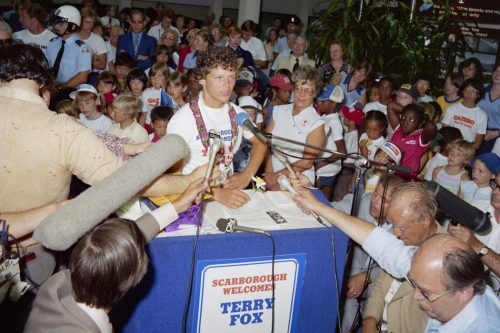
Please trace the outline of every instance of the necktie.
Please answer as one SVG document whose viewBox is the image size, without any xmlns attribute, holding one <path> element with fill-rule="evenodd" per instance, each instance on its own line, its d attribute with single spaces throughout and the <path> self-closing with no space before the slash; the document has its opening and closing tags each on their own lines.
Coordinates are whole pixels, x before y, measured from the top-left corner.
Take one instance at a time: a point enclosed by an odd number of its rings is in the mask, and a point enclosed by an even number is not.
<svg viewBox="0 0 500 333">
<path fill-rule="evenodd" d="M 139 45 L 139 35 L 137 34 L 133 35 L 135 36 L 134 45 L 134 50 L 135 54 L 137 54 Z"/>
<path fill-rule="evenodd" d="M 56 79 L 58 74 L 61 61 L 64 51 L 65 44 L 65 40 L 62 40 L 61 46 L 59 51 L 56 57 L 56 59 L 54 63 L 53 69 Z"/>
<path fill-rule="evenodd" d="M 293 67 L 293 71 L 292 69 L 293 72 L 299 68 L 299 58 L 296 58 L 295 61 L 296 61 Z"/>
</svg>

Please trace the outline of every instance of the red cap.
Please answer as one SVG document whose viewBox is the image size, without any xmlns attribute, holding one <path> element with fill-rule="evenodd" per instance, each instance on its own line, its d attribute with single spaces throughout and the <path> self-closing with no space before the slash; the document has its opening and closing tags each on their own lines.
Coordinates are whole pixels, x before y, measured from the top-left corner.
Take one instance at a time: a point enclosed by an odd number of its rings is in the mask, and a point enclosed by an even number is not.
<svg viewBox="0 0 500 333">
<path fill-rule="evenodd" d="M 293 86 L 290 80 L 286 75 L 282 74 L 276 74 L 270 78 L 270 86 L 280 88 L 286 90 L 293 90 Z"/>
<path fill-rule="evenodd" d="M 364 122 L 365 114 L 362 109 L 358 107 L 354 107 L 350 108 L 344 105 L 341 109 L 342 114 L 349 120 L 354 121 L 357 126 L 361 126 Z"/>
</svg>

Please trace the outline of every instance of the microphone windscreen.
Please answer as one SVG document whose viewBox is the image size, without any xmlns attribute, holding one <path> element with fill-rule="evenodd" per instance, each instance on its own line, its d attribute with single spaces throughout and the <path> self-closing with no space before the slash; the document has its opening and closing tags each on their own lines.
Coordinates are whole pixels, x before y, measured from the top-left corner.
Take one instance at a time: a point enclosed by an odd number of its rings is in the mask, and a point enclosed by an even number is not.
<svg viewBox="0 0 500 333">
<path fill-rule="evenodd" d="M 239 112 L 236 117 L 236 121 L 239 126 L 245 126 L 245 121 L 251 118 L 249 116 L 246 112 Z"/>
<path fill-rule="evenodd" d="M 221 218 L 217 221 L 216 225 L 219 231 L 223 232 L 227 232 L 227 227 L 229 223 L 229 220 L 227 219 Z"/>
<path fill-rule="evenodd" d="M 33 238 L 40 242 L 47 248 L 60 251 L 68 249 L 86 233 L 116 210 L 169 168 L 186 155 L 187 151 L 187 145 L 181 136 L 171 134 L 164 137 L 95 185 L 91 187 L 44 219 L 34 233 Z"/>
<path fill-rule="evenodd" d="M 489 215 L 476 208 L 452 193 L 434 181 L 425 181 L 424 183 L 427 190 L 433 191 L 440 209 L 453 220 L 473 231 L 477 233 L 484 233 L 491 229 L 491 223 Z"/>
</svg>

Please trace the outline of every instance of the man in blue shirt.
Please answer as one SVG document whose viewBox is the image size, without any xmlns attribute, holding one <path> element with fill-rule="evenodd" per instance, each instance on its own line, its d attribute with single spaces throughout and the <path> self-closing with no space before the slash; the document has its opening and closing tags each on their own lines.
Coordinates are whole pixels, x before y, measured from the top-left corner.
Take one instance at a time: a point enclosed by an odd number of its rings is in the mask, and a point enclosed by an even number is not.
<svg viewBox="0 0 500 333">
<path fill-rule="evenodd" d="M 49 43 L 45 51 L 45 55 L 49 61 L 49 65 L 53 73 L 56 78 L 56 82 L 60 88 L 74 88 L 86 82 L 92 66 L 92 52 L 89 46 L 79 40 L 75 32 L 78 30 L 81 23 L 81 17 L 79 12 L 74 6 L 65 5 L 58 8 L 55 12 L 51 22 L 53 32 L 59 36 L 52 39 Z"/>
</svg>

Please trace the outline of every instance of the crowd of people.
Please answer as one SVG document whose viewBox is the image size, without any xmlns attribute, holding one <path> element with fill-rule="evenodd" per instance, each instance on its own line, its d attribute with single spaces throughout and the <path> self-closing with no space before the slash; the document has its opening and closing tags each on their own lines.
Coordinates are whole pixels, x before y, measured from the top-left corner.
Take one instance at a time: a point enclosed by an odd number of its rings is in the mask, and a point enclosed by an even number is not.
<svg viewBox="0 0 500 333">
<path fill-rule="evenodd" d="M 9 223 L 9 232 L 17 238 L 24 238 L 37 257 L 31 264 L 33 277 L 41 285 L 55 268 L 46 251 L 28 237 L 43 217 L 67 202 L 72 175 L 91 186 L 168 134 L 181 135 L 188 147 L 188 155 L 141 192 L 147 196 L 184 193 L 172 206 L 162 207 L 171 222 L 206 190 L 222 204 L 234 209 L 243 206 L 251 199 L 245 192 L 255 175 L 263 176 L 268 190 L 280 190 L 279 177 L 286 174 L 301 193 L 293 197 L 306 212 L 313 210 L 347 233 L 359 246 L 353 247 L 343 295 L 342 333 L 362 325 L 363 332 L 492 332 L 500 330 L 500 303 L 498 299 L 500 261 L 500 63 L 494 66 L 490 82 L 484 82 L 482 64 L 474 57 L 461 62 L 456 73 L 447 73 L 440 96 L 431 95 L 433 78 L 421 73 L 414 82 L 398 82 L 391 76 L 373 72 L 370 63 L 348 64 L 345 43 L 331 40 L 325 50 L 328 60 L 325 64 L 307 55 L 308 38 L 300 33 L 301 21 L 295 15 L 285 20 L 276 18 L 260 40 L 258 23 L 246 19 L 238 28 L 229 16 L 222 16 L 218 24 L 210 11 L 202 24 L 159 3 L 148 10 L 97 6 L 96 1 L 86 0 L 80 6 L 64 5 L 52 10 L 37 0 L 17 0 L 0 22 L 0 104 L 4 105 L 0 115 L 2 167 L 0 171 L 0 217 Z M 52 276 L 41 288 L 26 329 L 35 331 L 55 329 L 59 322 L 46 323 L 47 316 L 58 311 L 62 328 L 83 325 L 82 331 L 111 332 L 106 313 L 145 274 L 143 265 L 130 274 L 132 280 L 110 300 L 100 301 L 100 294 L 87 292 L 81 266 L 89 263 L 93 234 L 79 241 L 68 268 Z M 490 215 L 492 227 L 486 234 L 479 235 L 464 227 L 451 225 L 439 212 L 435 196 L 422 184 L 432 180 L 469 204 Z M 213 129 L 222 139 L 212 186 L 204 188 L 200 181 L 211 153 L 209 134 Z M 279 153 L 270 150 L 259 136 L 236 122 L 239 113 L 247 113 L 260 132 L 272 134 L 272 144 L 279 147 Z M 74 290 L 73 313 L 66 313 L 52 290 Z M 303 187 L 317 186 L 335 209 L 322 205 Z M 115 218 L 90 232 L 110 236 L 108 229 L 129 223 Z M 143 257 L 144 238 L 136 236 L 128 242 Z M 145 236 L 148 240 L 165 225 L 153 212 L 154 230 Z M 115 290 L 118 281 L 108 278 L 99 291 Z M 351 212 L 353 193 L 359 193 L 359 210 Z M 135 224 L 120 232 L 137 234 Z M 86 318 L 86 323 L 75 324 L 73 317 Z"/>
</svg>

